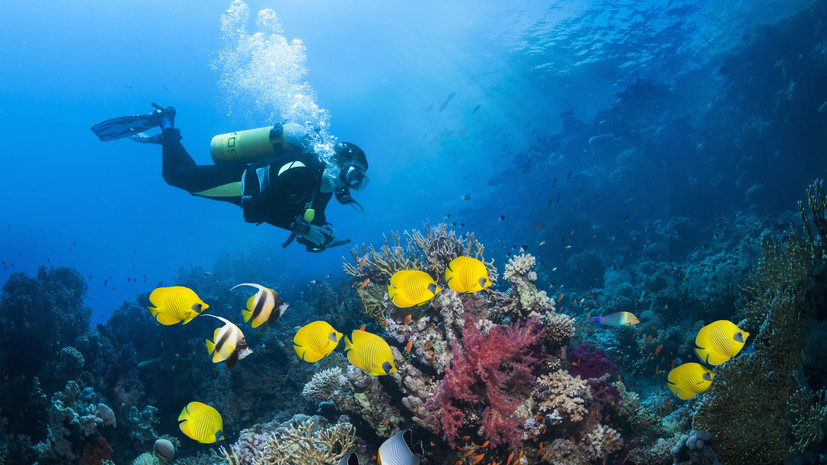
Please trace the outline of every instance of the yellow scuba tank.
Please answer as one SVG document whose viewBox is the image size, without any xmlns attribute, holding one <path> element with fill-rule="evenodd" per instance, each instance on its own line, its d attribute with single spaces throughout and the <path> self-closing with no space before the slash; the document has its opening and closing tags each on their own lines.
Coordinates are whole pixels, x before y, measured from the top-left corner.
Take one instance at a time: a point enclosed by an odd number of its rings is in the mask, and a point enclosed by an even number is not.
<svg viewBox="0 0 827 465">
<path fill-rule="evenodd" d="M 304 127 L 295 123 L 287 123 L 273 126 L 246 130 L 217 135 L 213 137 L 210 146 L 210 150 L 214 163 L 231 162 L 241 162 L 250 163 L 263 159 L 277 156 L 287 152 L 297 151 L 302 148 L 302 139 L 307 135 Z"/>
</svg>

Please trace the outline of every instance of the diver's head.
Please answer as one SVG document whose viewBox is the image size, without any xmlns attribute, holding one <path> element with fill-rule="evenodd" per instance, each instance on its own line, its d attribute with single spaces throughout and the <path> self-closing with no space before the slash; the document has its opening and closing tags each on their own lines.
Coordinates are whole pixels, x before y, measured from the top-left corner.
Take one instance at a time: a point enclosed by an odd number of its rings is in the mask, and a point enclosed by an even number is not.
<svg viewBox="0 0 827 465">
<path fill-rule="evenodd" d="M 365 174 L 368 168 L 368 163 L 364 151 L 355 144 L 347 142 L 339 142 L 334 149 L 336 163 L 340 169 L 339 174 L 339 181 L 349 189 L 362 190 L 367 186 L 369 179 Z"/>
<path fill-rule="evenodd" d="M 369 179 L 365 174 L 368 167 L 367 159 L 362 149 L 352 143 L 346 142 L 341 142 L 336 145 L 334 149 L 336 165 L 339 167 L 339 173 L 335 180 L 334 194 L 337 200 L 342 204 L 349 204 L 358 211 L 363 211 L 363 207 L 352 198 L 351 189 L 362 191 L 367 186 Z"/>
</svg>

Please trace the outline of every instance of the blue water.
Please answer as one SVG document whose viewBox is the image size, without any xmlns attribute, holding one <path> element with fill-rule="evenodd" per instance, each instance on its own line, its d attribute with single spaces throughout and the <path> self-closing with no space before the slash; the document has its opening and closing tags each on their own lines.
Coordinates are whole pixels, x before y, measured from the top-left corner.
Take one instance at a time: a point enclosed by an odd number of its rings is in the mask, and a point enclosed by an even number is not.
<svg viewBox="0 0 827 465">
<path fill-rule="evenodd" d="M 366 208 L 363 214 L 332 202 L 326 213 L 340 235 L 357 243 L 379 243 L 388 231 L 416 228 L 448 218 L 462 231 L 474 231 L 483 242 L 504 251 L 497 258 L 502 265 L 508 247 L 542 242 L 558 248 L 576 197 L 581 201 L 576 214 L 606 229 L 623 224 L 624 214 L 639 222 L 667 219 L 686 185 L 725 183 L 724 194 L 732 193 L 733 174 L 719 173 L 702 140 L 691 140 L 691 149 L 644 155 L 679 160 L 688 172 L 671 179 L 631 176 L 603 183 L 587 150 L 566 154 L 566 162 L 518 169 L 533 142 L 562 131 L 560 113 L 571 109 L 576 118 L 589 123 L 635 81 L 651 80 L 679 93 L 666 113 L 684 115 L 696 128 L 727 81 L 719 72 L 729 56 L 753 41 L 763 25 L 777 23 L 810 5 L 810 1 L 716 2 L 607 1 L 547 2 L 346 2 L 249 1 L 252 19 L 262 8 L 274 8 L 286 42 L 301 39 L 307 73 L 302 80 L 328 118 L 330 135 L 359 144 L 369 156 L 371 185 L 356 197 Z M 341 256 L 350 256 L 346 247 L 311 256 L 298 245 L 280 249 L 287 233 L 269 226 L 244 224 L 238 207 L 191 196 L 165 184 L 160 175 L 160 149 L 127 141 L 99 142 L 88 127 L 113 116 L 149 111 L 149 101 L 176 107 L 184 144 L 199 163 L 209 163 L 208 143 L 213 134 L 272 124 L 280 109 L 267 107 L 278 87 L 245 88 L 233 98 L 222 86 L 220 17 L 230 5 L 217 1 L 72 2 L 8 0 L 0 18 L 0 120 L 6 140 L 0 181 L 4 202 L 0 231 L 1 281 L 17 270 L 31 274 L 40 266 L 72 265 L 89 278 L 88 301 L 100 322 L 117 306 L 163 282 L 171 285 L 181 267 L 213 270 L 218 256 L 248 256 L 254 266 L 291 283 L 286 298 L 295 298 L 307 281 L 341 274 Z M 826 174 L 823 156 L 814 167 L 811 153 L 783 152 L 791 176 L 777 184 L 765 184 L 763 199 L 781 198 L 770 210 L 789 209 L 812 178 Z M 704 205 L 689 196 L 681 213 L 703 221 L 742 202 L 735 197 Z M 554 249 L 544 259 L 549 267 L 564 264 L 564 250 Z M 795 139 L 796 126 L 784 128 Z M 562 201 L 547 203 L 560 191 Z M 606 201 L 593 201 L 601 190 Z M 248 34 L 257 32 L 251 18 Z"/>
</svg>

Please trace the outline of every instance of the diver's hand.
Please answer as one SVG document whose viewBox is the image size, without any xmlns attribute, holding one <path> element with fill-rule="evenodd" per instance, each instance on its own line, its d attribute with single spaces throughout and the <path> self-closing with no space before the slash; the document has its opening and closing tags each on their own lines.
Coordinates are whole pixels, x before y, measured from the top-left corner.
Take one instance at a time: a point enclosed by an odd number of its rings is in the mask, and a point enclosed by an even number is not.
<svg viewBox="0 0 827 465">
<path fill-rule="evenodd" d="M 306 246 L 308 251 L 319 252 L 330 246 L 336 242 L 336 237 L 334 228 L 329 224 L 318 226 L 310 224 L 307 232 L 303 234 L 298 241 Z"/>
</svg>

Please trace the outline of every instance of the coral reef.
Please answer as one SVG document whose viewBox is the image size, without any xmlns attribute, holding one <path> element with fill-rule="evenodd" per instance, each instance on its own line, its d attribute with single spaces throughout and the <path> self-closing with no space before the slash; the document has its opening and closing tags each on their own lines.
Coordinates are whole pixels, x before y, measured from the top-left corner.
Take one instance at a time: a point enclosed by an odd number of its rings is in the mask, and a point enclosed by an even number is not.
<svg viewBox="0 0 827 465">
<path fill-rule="evenodd" d="M 494 326 L 484 335 L 469 316 L 466 321 L 462 345 L 454 345 L 454 360 L 445 372 L 445 376 L 434 389 L 433 396 L 425 405 L 425 409 L 433 412 L 433 421 L 442 429 L 445 440 L 452 445 L 457 445 L 461 431 L 482 428 L 480 434 L 491 442 L 492 446 L 507 444 L 513 449 L 518 449 L 521 439 L 520 424 L 512 415 L 522 397 L 529 393 L 532 374 L 539 361 L 534 354 L 540 335 L 539 325 L 533 319 L 524 325 L 514 325 L 506 328 Z"/>
<path fill-rule="evenodd" d="M 64 391 L 56 393 L 52 396 L 49 411 L 48 437 L 34 447 L 40 463 L 62 463 L 66 461 L 93 461 L 103 459 L 111 459 L 111 448 L 102 434 L 104 427 L 114 427 L 116 423 L 115 415 L 111 408 L 101 401 L 91 388 L 81 389 L 75 381 L 69 381 Z"/>
<path fill-rule="evenodd" d="M 271 423 L 242 431 L 238 440 L 229 450 L 222 448 L 222 454 L 229 465 L 329 465 L 337 463 L 354 447 L 355 428 L 347 422 L 340 422 L 328 427 L 326 420 L 319 417 L 309 417 L 305 415 L 297 415 L 284 424 Z"/>
<path fill-rule="evenodd" d="M 741 327 L 757 330 L 752 351 L 741 355 L 718 367 L 716 379 L 702 400 L 692 425 L 696 429 L 710 432 L 713 437 L 713 446 L 727 464 L 772 464 L 783 460 L 791 451 L 807 446 L 808 441 L 793 440 L 792 429 L 803 430 L 789 419 L 798 409 L 788 401 L 789 397 L 803 387 L 799 374 L 802 366 L 803 330 L 814 316 L 808 303 L 812 282 L 823 282 L 825 247 L 822 235 L 791 232 L 780 242 L 765 243 L 763 250 L 765 256 L 745 288 L 744 320 Z M 810 225 L 825 225 L 824 216 L 825 194 L 818 181 L 807 190 L 813 220 L 802 207 L 801 214 L 808 231 Z M 818 414 L 811 416 L 805 414 L 797 419 L 812 418 L 820 423 Z"/>
</svg>

